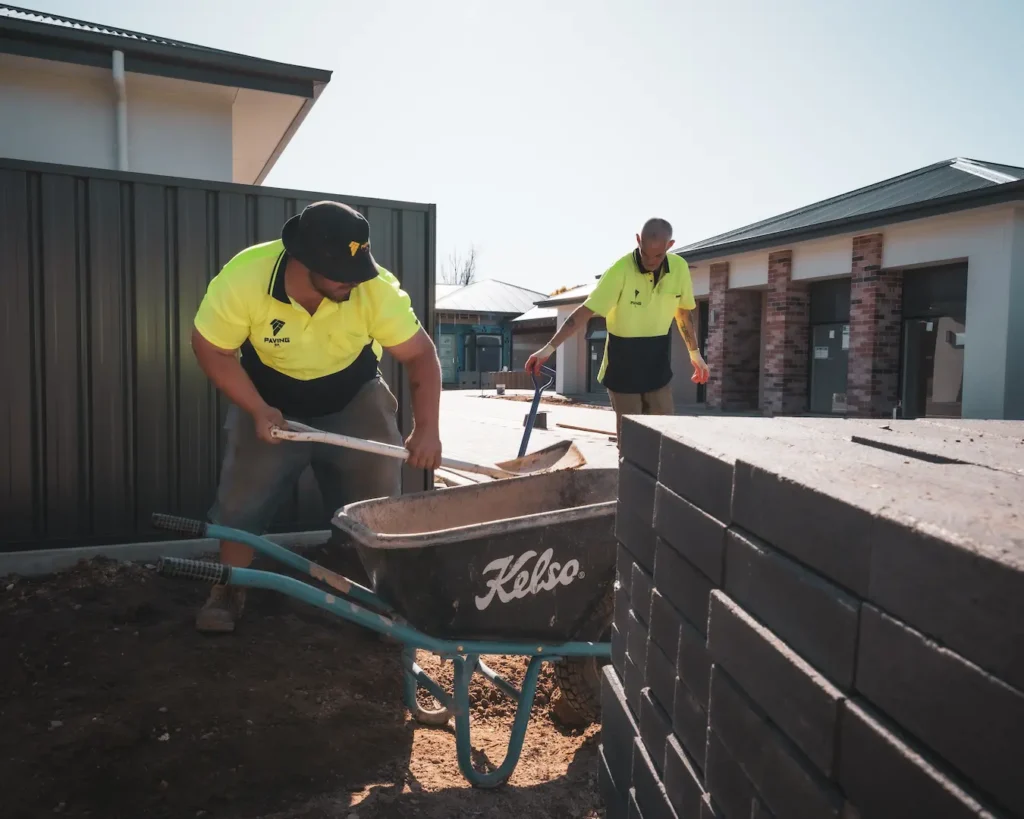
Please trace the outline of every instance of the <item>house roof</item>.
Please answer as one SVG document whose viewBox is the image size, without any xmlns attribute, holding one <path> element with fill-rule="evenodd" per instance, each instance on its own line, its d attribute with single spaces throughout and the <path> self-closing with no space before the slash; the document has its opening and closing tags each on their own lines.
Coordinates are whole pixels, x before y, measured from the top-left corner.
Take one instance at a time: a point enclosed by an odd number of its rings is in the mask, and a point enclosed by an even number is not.
<svg viewBox="0 0 1024 819">
<path fill-rule="evenodd" d="M 552 320 L 557 319 L 557 307 L 546 307 L 534 306 L 521 315 L 513 319 L 511 323 L 524 323 L 528 322 Z"/>
<path fill-rule="evenodd" d="M 125 52 L 125 71 L 301 96 L 313 99 L 333 75 L 330 71 L 287 64 L 71 18 L 0 3 L 0 52 L 100 67 L 110 67 L 112 50 Z"/>
<path fill-rule="evenodd" d="M 443 298 L 456 290 L 461 289 L 462 285 L 454 284 L 435 284 L 435 302 Z"/>
<path fill-rule="evenodd" d="M 953 158 L 923 168 L 694 243 L 673 251 L 692 262 L 773 246 L 783 242 L 794 242 L 987 205 L 1024 199 L 1024 168 L 963 158 Z"/>
<path fill-rule="evenodd" d="M 494 280 L 480 280 L 463 287 L 458 288 L 443 296 L 438 295 L 434 309 L 439 312 L 492 313 L 519 315 L 531 309 L 536 302 L 544 298 L 544 294 L 514 285 Z"/>
<path fill-rule="evenodd" d="M 555 307 L 562 305 L 580 303 L 584 302 L 597 285 L 596 278 L 594 281 L 581 285 L 554 296 L 545 298 L 537 302 L 538 307 Z"/>
</svg>

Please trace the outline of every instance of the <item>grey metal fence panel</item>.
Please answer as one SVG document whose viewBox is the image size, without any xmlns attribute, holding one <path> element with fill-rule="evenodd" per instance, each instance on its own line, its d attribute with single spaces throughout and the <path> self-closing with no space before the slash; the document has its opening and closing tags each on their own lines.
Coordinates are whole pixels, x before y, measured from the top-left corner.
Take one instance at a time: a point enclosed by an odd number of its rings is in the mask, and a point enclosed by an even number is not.
<svg viewBox="0 0 1024 819">
<path fill-rule="evenodd" d="M 0 159 L 0 281 L 4 285 L 0 329 L 0 550 L 82 545 L 156 539 L 148 520 L 155 510 L 203 518 L 212 501 L 224 445 L 223 423 L 228 406 L 196 366 L 189 344 L 192 320 L 209 281 L 234 254 L 253 243 L 278 238 L 283 221 L 314 200 L 344 201 L 369 216 L 375 257 L 402 281 L 424 326 L 432 336 L 436 210 L 430 205 L 84 169 Z M 313 477 L 307 472 L 274 521 L 274 532 L 325 527 L 325 511 Z M 386 354 L 380 368 L 400 402 L 400 425 L 407 435 L 412 425 L 408 384 L 398 364 Z M 430 486 L 424 471 L 405 469 L 402 491 L 418 491 Z"/>
</svg>

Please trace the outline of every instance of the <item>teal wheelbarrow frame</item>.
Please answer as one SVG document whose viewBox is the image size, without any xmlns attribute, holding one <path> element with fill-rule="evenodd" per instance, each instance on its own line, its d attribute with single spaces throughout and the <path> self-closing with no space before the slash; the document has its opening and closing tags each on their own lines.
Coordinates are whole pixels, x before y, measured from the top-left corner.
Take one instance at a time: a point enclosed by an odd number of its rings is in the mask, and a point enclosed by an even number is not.
<svg viewBox="0 0 1024 819">
<path fill-rule="evenodd" d="M 570 658 L 610 658 L 609 642 L 566 642 L 553 645 L 495 640 L 460 640 L 435 638 L 403 622 L 377 594 L 355 582 L 265 538 L 241 530 L 169 515 L 155 514 L 152 522 L 156 528 L 192 537 L 238 542 L 323 584 L 329 591 L 304 581 L 269 571 L 238 568 L 215 562 L 166 557 L 160 559 L 156 570 L 163 576 L 219 584 L 276 591 L 329 612 L 401 643 L 405 705 L 417 721 L 429 725 L 444 725 L 454 716 L 458 764 L 463 775 L 476 788 L 494 788 L 505 783 L 518 765 L 543 663 Z M 479 672 L 486 681 L 518 704 L 505 759 L 493 772 L 479 772 L 472 764 L 469 687 L 473 676 Z M 521 690 L 499 675 L 480 660 L 487 653 L 531 657 Z M 453 692 L 448 692 L 415 662 L 415 650 L 427 650 L 454 664 Z M 423 709 L 417 701 L 418 688 L 426 691 L 443 706 L 434 712 Z"/>
</svg>

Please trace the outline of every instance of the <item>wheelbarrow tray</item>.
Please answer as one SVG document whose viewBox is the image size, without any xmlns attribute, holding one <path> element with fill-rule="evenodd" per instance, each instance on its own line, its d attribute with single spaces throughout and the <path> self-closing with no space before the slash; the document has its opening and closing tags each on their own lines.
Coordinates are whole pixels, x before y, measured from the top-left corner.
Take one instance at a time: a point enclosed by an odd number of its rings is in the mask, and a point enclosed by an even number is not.
<svg viewBox="0 0 1024 819">
<path fill-rule="evenodd" d="M 358 502 L 341 508 L 332 523 L 351 538 L 376 594 L 411 626 L 431 636 L 451 640 L 492 640 L 555 643 L 598 637 L 579 633 L 614 582 L 616 547 L 614 528 L 617 488 L 617 469 L 585 469 L 514 478 L 495 482 Z"/>
</svg>

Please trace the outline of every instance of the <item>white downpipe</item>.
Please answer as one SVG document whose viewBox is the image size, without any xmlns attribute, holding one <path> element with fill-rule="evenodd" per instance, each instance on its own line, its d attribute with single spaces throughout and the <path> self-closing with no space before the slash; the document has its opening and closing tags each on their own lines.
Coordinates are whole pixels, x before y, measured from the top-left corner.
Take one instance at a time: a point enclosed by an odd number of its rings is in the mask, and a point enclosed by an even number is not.
<svg viewBox="0 0 1024 819">
<path fill-rule="evenodd" d="M 127 96 L 124 63 L 124 53 L 119 50 L 113 51 L 112 72 L 116 95 L 116 119 L 117 131 L 116 142 L 118 169 L 122 171 L 128 171 L 128 125 Z"/>
</svg>

